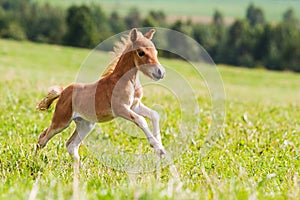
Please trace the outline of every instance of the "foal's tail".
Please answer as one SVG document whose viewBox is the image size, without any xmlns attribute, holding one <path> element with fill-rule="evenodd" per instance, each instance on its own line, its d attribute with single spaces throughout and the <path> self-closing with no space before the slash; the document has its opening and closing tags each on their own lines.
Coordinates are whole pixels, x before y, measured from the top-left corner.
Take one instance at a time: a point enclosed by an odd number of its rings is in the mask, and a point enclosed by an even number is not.
<svg viewBox="0 0 300 200">
<path fill-rule="evenodd" d="M 57 99 L 60 95 L 63 90 L 64 89 L 60 86 L 53 86 L 49 88 L 49 91 L 47 95 L 40 101 L 36 107 L 36 109 L 41 111 L 48 110 L 55 99 Z"/>
</svg>

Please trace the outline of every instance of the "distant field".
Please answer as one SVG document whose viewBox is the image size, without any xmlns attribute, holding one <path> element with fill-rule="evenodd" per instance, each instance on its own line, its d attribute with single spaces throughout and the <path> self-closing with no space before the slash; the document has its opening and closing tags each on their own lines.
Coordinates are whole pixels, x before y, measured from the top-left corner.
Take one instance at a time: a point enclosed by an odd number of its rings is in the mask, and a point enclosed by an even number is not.
<svg viewBox="0 0 300 200">
<path fill-rule="evenodd" d="M 216 144 L 212 145 L 209 153 L 204 156 L 200 154 L 212 120 L 211 99 L 204 81 L 184 61 L 161 59 L 162 64 L 174 69 L 188 81 L 193 88 L 200 111 L 197 115 L 192 111 L 188 117 L 193 122 L 199 123 L 192 136 L 185 144 L 188 148 L 180 152 L 174 161 L 174 167 L 177 172 L 167 166 L 152 173 L 145 173 L 128 174 L 109 165 L 102 160 L 96 158 L 85 142 L 80 148 L 82 162 L 78 185 L 74 184 L 72 162 L 65 148 L 65 142 L 73 130 L 74 126 L 55 136 L 40 154 L 34 155 L 35 144 L 42 130 L 49 125 L 53 111 L 39 112 L 35 110 L 36 103 L 42 98 L 49 86 L 58 84 L 64 86 L 75 81 L 80 65 L 89 53 L 89 50 L 51 45 L 4 40 L 0 40 L 0 177 L 0 199 L 69 199 L 78 191 L 80 199 L 142 199 L 146 200 L 161 199 L 300 199 L 300 89 L 299 84 L 300 74 L 284 72 L 274 72 L 258 69 L 252 70 L 227 66 L 217 66 L 223 80 L 226 93 L 226 117 L 222 131 L 223 137 Z M 156 85 L 145 87 L 145 105 L 154 106 L 162 113 L 162 134 L 163 142 L 167 147 L 180 137 L 178 130 L 178 120 L 180 116 L 178 105 L 163 88 Z M 145 139 L 131 136 L 127 129 L 123 129 L 114 121 L 97 126 L 91 134 L 100 148 L 112 147 L 131 152 L 139 151 L 152 152 Z M 99 66 L 109 60 L 107 54 L 99 52 Z M 94 71 L 95 76 L 100 75 L 101 71 Z M 168 73 L 166 79 L 172 78 Z M 104 146 L 105 141 L 110 145 Z"/>
<path fill-rule="evenodd" d="M 145 0 L 131 0 L 127 1 L 117 0 L 104 0 L 100 1 L 94 0 L 70 0 L 66 1 L 54 0 L 38 0 L 38 2 L 48 2 L 54 5 L 64 6 L 68 6 L 72 4 L 79 4 L 84 3 L 99 2 L 107 13 L 109 13 L 114 10 L 117 10 L 120 14 L 124 15 L 128 13 L 130 8 L 137 7 L 140 11 L 143 16 L 150 10 L 161 10 L 165 12 L 169 18 L 174 20 L 174 18 L 179 17 L 185 17 L 190 18 L 196 21 L 208 21 L 207 18 L 212 16 L 215 10 L 220 10 L 224 15 L 228 21 L 230 21 L 235 18 L 241 18 L 245 17 L 246 7 L 252 2 L 257 6 L 261 7 L 264 11 L 267 21 L 280 21 L 282 18 L 282 14 L 289 8 L 293 8 L 298 19 L 300 19 L 300 1 L 296 0 L 263 0 L 265 1 L 257 0 L 225 0 L 227 1 L 219 0 L 178 0 L 180 1 L 166 0 L 163 1 L 159 0 L 153 0 L 149 1 Z"/>
</svg>

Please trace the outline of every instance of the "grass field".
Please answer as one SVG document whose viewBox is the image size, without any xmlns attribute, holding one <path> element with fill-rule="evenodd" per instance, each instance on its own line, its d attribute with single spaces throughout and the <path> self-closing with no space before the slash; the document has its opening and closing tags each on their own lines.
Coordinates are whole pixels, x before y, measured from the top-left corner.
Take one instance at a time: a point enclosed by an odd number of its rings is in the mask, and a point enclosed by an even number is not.
<svg viewBox="0 0 300 200">
<path fill-rule="evenodd" d="M 204 82 L 182 61 L 161 59 L 162 63 L 175 69 L 189 80 L 194 89 L 196 99 L 201 109 L 197 117 L 191 114 L 190 118 L 199 121 L 199 127 L 185 145 L 190 149 L 183 149 L 173 161 L 173 165 L 157 168 L 157 172 L 128 174 L 109 165 L 97 157 L 85 143 L 79 148 L 82 159 L 78 186 L 74 180 L 72 162 L 65 148 L 65 142 L 72 132 L 72 128 L 66 130 L 51 140 L 45 149 L 36 156 L 33 152 L 40 132 L 49 125 L 53 110 L 42 113 L 35 110 L 36 103 L 42 98 L 49 86 L 57 84 L 65 86 L 74 81 L 82 62 L 89 53 L 89 50 L 5 40 L 0 40 L 0 92 L 1 96 L 0 107 L 0 199 L 69 199 L 76 194 L 82 199 L 299 199 L 300 195 L 300 74 L 285 72 L 273 72 L 260 69 L 254 70 L 224 66 L 218 66 L 223 80 L 226 93 L 226 118 L 223 129 L 223 138 L 203 156 L 200 153 L 212 119 L 210 96 Z M 150 105 L 159 104 L 165 115 L 162 121 L 163 142 L 167 147 L 176 139 L 178 132 L 177 122 L 178 116 L 178 106 L 161 87 L 146 86 L 144 103 Z M 99 137 L 99 145 L 106 143 L 118 149 L 133 151 L 139 148 L 146 152 L 152 151 L 145 140 L 126 134 L 126 130 L 121 129 L 115 121 L 98 125 L 92 135 Z M 99 57 L 99 62 L 107 62 L 108 57 L 102 54 Z"/>
<path fill-rule="evenodd" d="M 143 15 L 147 14 L 150 10 L 157 10 L 157 8 L 165 12 L 165 14 L 173 19 L 179 17 L 186 16 L 197 21 L 203 20 L 207 23 L 207 19 L 214 15 L 213 14 L 215 10 L 220 10 L 228 21 L 232 21 L 232 19 L 237 18 L 244 18 L 248 6 L 251 2 L 263 9 L 265 16 L 268 21 L 280 21 L 284 12 L 289 8 L 293 8 L 295 12 L 297 18 L 300 19 L 300 14 L 299 10 L 300 6 L 300 1 L 290 0 L 266 0 L 262 1 L 258 0 L 228 0 L 224 1 L 220 0 L 181 0 L 177 1 L 169 0 L 154 0 L 150 1 L 142 0 L 131 0 L 127 1 L 113 0 L 102 0 L 100 3 L 104 10 L 109 13 L 115 10 L 119 12 L 122 15 L 126 15 L 132 7 L 136 7 L 140 12 Z M 98 2 L 97 0 L 70 0 L 66 1 L 54 0 L 40 0 L 37 2 L 48 2 L 52 4 L 66 7 L 72 4 L 76 4 Z"/>
</svg>

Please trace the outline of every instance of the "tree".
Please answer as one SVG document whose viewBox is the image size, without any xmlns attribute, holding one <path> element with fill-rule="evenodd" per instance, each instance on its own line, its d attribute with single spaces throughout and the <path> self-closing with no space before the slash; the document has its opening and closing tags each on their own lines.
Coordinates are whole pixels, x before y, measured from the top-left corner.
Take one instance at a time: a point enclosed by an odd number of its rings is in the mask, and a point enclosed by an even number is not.
<svg viewBox="0 0 300 200">
<path fill-rule="evenodd" d="M 10 23 L 9 22 L 8 26 L 3 35 L 4 38 L 10 38 L 16 40 L 24 40 L 26 39 L 26 35 L 23 29 L 18 23 L 14 22 Z"/>
<path fill-rule="evenodd" d="M 90 10 L 87 6 L 81 5 L 83 6 L 72 6 L 68 9 L 66 21 L 67 23 L 67 32 L 65 36 L 65 44 L 73 46 L 84 47 L 92 47 L 96 44 L 96 40 L 95 37 L 97 28 L 95 23 L 94 23 L 92 14 Z"/>
<path fill-rule="evenodd" d="M 255 48 L 253 52 L 253 55 L 256 61 L 260 62 L 261 64 L 265 65 L 266 61 L 266 59 L 268 56 L 270 52 L 270 46 L 272 41 L 272 37 L 273 27 L 271 24 L 267 23 L 266 24 L 262 26 L 258 26 L 254 27 L 254 31 L 256 36 L 256 43 Z"/>
<path fill-rule="evenodd" d="M 251 3 L 248 7 L 246 13 L 246 19 L 250 22 L 248 23 L 252 26 L 254 26 L 258 24 L 264 24 L 265 22 L 265 20 L 263 10 L 257 7 L 256 7 Z"/>
<path fill-rule="evenodd" d="M 29 6 L 29 0 L 0 0 L 0 36 L 5 38 L 9 38 L 19 40 L 23 40 L 27 38 L 26 35 L 22 21 L 24 10 L 27 10 Z"/>
<path fill-rule="evenodd" d="M 140 27 L 142 23 L 142 22 L 139 10 L 135 7 L 133 8 L 131 8 L 128 14 L 125 18 L 125 23 L 128 29 Z"/>
<path fill-rule="evenodd" d="M 213 24 L 218 27 L 222 27 L 224 26 L 224 22 L 223 15 L 220 11 L 216 10 L 215 11 L 213 15 Z"/>
<path fill-rule="evenodd" d="M 296 17 L 293 9 L 290 8 L 286 10 L 283 15 L 283 22 L 286 23 L 292 24 L 296 24 L 298 21 Z"/>
<path fill-rule="evenodd" d="M 166 18 L 166 17 L 163 11 L 150 11 L 143 21 L 142 24 L 145 27 L 152 27 L 165 26 L 166 20 L 165 22 Z"/>
<path fill-rule="evenodd" d="M 256 42 L 256 37 L 254 29 L 250 28 L 248 22 L 244 20 L 236 20 L 229 28 L 227 42 L 226 41 L 227 51 L 227 58 L 226 63 L 239 66 L 254 67 L 255 65 L 253 54 L 255 48 Z"/>
<path fill-rule="evenodd" d="M 167 39 L 168 48 L 171 52 L 175 52 L 179 55 L 172 54 L 174 53 L 166 52 L 165 56 L 166 55 L 168 57 L 181 58 L 183 55 L 185 60 L 186 59 L 194 61 L 198 61 L 199 57 L 199 49 L 193 47 L 190 39 L 186 37 L 182 37 L 182 33 L 183 33 L 190 36 L 192 35 L 192 27 L 191 25 L 180 20 L 177 20 L 171 27 L 172 30 L 180 32 L 181 33 L 168 32 L 166 37 Z"/>
<path fill-rule="evenodd" d="M 6 11 L 12 11 L 21 10 L 24 5 L 28 5 L 30 2 L 30 0 L 1 0 L 0 3 L 0 7 L 1 7 Z"/>
<path fill-rule="evenodd" d="M 65 14 L 63 10 L 59 8 L 54 8 L 48 4 L 42 5 L 35 4 L 31 6 L 29 14 L 27 11 L 24 15 L 24 22 L 23 22 L 28 39 L 39 42 L 54 43 L 58 44 L 62 43 L 62 40 L 65 33 Z"/>
<path fill-rule="evenodd" d="M 294 25 L 287 23 L 282 23 L 278 25 L 277 26 L 274 31 L 274 41 L 276 46 L 280 53 L 278 56 L 280 59 L 281 68 L 279 69 L 287 69 L 295 71 L 300 71 L 300 33 L 299 29 L 294 26 Z"/>
<path fill-rule="evenodd" d="M 89 6 L 89 10 L 90 8 L 92 18 L 96 27 L 95 40 L 99 42 L 104 40 L 111 35 L 111 30 L 110 26 L 108 22 L 108 19 L 105 13 L 99 4 L 92 4 Z"/>
<path fill-rule="evenodd" d="M 148 16 L 149 16 L 154 20 L 155 20 L 159 27 L 160 26 L 165 26 L 166 20 L 166 16 L 164 12 L 162 11 L 153 11 L 153 10 L 149 12 Z"/>
<path fill-rule="evenodd" d="M 144 19 L 142 23 L 142 26 L 147 27 L 161 27 L 166 26 L 166 17 L 163 11 L 150 11 L 146 17 Z"/>
<path fill-rule="evenodd" d="M 216 28 L 213 24 L 209 25 L 205 24 L 197 24 L 193 26 L 193 32 L 192 36 L 199 44 L 203 46 L 204 49 L 208 52 L 211 57 L 215 60 L 216 56 L 216 51 L 222 41 L 218 40 L 217 35 L 220 33 L 218 33 Z"/>
<path fill-rule="evenodd" d="M 159 25 L 159 23 L 152 17 L 153 16 L 147 15 L 142 22 L 142 26 L 145 27 L 158 27 Z"/>
<path fill-rule="evenodd" d="M 216 62 L 218 63 L 223 61 L 223 52 L 225 49 L 226 37 L 225 26 L 224 22 L 223 15 L 220 11 L 216 10 L 214 13 L 213 17 L 213 21 L 211 26 L 211 39 L 212 43 L 209 52 Z"/>
<path fill-rule="evenodd" d="M 109 23 L 111 27 L 111 30 L 115 33 L 119 33 L 125 30 L 126 28 L 126 26 L 123 20 L 115 10 L 114 12 L 112 12 L 109 19 Z"/>
</svg>

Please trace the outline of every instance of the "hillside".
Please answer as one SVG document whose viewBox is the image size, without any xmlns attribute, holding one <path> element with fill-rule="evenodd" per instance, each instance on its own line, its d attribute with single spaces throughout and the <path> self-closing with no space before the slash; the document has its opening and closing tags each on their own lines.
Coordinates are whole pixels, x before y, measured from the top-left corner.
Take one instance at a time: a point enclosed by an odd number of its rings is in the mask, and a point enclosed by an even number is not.
<svg viewBox="0 0 300 200">
<path fill-rule="evenodd" d="M 5 80 L 20 73 L 29 74 L 40 74 L 41 77 L 37 76 L 30 77 L 44 82 L 45 88 L 57 81 L 64 85 L 76 80 L 76 76 L 80 69 L 81 65 L 91 50 L 85 49 L 59 46 L 55 45 L 38 44 L 27 42 L 20 42 L 5 40 L 0 40 L 1 48 L 0 64 L 2 73 L 1 74 Z M 249 69 L 232 67 L 221 65 L 217 67 L 221 74 L 227 94 L 227 98 L 232 99 L 237 99 L 240 101 L 256 101 L 260 100 L 267 101 L 271 101 L 275 100 L 283 104 L 300 104 L 300 94 L 298 85 L 300 77 L 300 74 L 294 73 L 270 71 L 259 69 L 253 70 Z M 160 59 L 163 64 L 174 68 L 191 77 L 191 74 L 186 73 L 187 68 L 183 62 L 176 60 Z M 103 66 L 100 64 L 105 70 L 105 66 L 109 61 L 109 57 L 106 53 L 100 56 L 103 61 Z M 101 72 L 94 73 L 97 74 L 100 76 Z"/>
<path fill-rule="evenodd" d="M 150 83 L 145 86 L 144 103 L 160 113 L 163 143 L 174 156 L 172 162 L 165 160 L 156 164 L 146 160 L 139 155 L 151 155 L 152 150 L 143 135 L 134 128 L 132 123 L 126 123 L 120 119 L 104 124 L 99 124 L 81 146 L 79 152 L 82 158 L 78 180 L 73 174 L 72 162 L 65 148 L 65 142 L 73 131 L 73 125 L 58 135 L 38 154 L 34 153 L 37 140 L 42 130 L 49 125 L 53 111 L 39 112 L 35 110 L 36 103 L 43 97 L 49 86 L 57 84 L 65 86 L 75 81 L 83 63 L 90 51 L 83 49 L 5 40 L 0 40 L 0 92 L 1 96 L 0 107 L 0 199 L 69 199 L 77 195 L 81 199 L 225 199 L 229 197 L 233 199 L 300 199 L 299 185 L 300 163 L 299 157 L 300 117 L 300 90 L 299 86 L 300 74 L 268 71 L 258 69 L 252 70 L 227 66 L 217 66 L 222 77 L 226 94 L 226 117 L 221 130 L 213 133 L 217 136 L 214 143 L 210 146 L 205 143 L 207 135 L 213 126 L 214 114 L 210 95 L 205 82 L 188 63 L 178 60 L 161 59 L 161 63 L 167 67 L 166 82 Z M 186 114 L 184 106 L 190 103 L 182 101 L 163 84 L 170 80 L 175 89 L 182 86 L 182 80 L 186 80 L 193 89 L 199 112 L 195 112 L 195 106 Z M 123 169 L 133 163 L 124 156 L 131 152 L 141 154 L 133 154 L 132 159 L 143 159 L 144 162 L 134 163 L 136 167 L 154 167 L 146 173 L 128 173 Z M 102 52 L 97 52 L 98 58 L 93 62 L 106 63 L 110 58 Z M 187 133 L 181 129 L 182 122 L 195 125 L 195 127 L 187 127 L 191 132 Z M 103 151 L 108 148 L 119 155 L 116 157 Z M 173 80 L 174 71 L 184 79 Z M 94 76 L 100 76 L 101 72 L 92 70 Z M 181 138 L 187 139 L 182 144 Z"/>
</svg>

